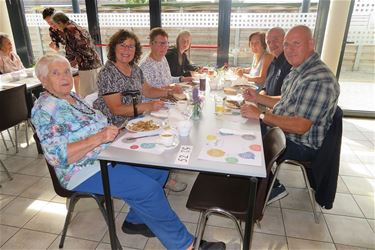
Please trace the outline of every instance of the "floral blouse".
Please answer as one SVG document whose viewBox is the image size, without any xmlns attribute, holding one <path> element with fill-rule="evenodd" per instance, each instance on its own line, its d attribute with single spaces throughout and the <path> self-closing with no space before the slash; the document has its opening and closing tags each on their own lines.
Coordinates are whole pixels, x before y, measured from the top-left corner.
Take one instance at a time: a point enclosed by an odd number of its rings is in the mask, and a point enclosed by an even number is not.
<svg viewBox="0 0 375 250">
<path fill-rule="evenodd" d="M 88 167 L 93 166 L 98 154 L 109 144 L 103 144 L 86 154 L 83 158 L 76 162 L 71 164 L 67 164 L 67 145 L 84 139 L 91 135 L 95 134 L 107 126 L 107 119 L 100 111 L 89 109 L 77 101 L 74 107 L 66 101 L 52 96 L 48 92 L 43 92 L 35 103 L 32 112 L 31 118 L 42 146 L 46 160 L 55 168 L 56 174 L 62 186 L 67 187 L 70 179 L 82 169 Z M 96 112 L 91 115 L 85 114 L 77 109 L 88 112 L 91 110 Z M 71 95 L 78 97 L 72 91 Z"/>
<path fill-rule="evenodd" d="M 64 30 L 65 37 L 66 41 L 66 48 L 65 46 L 66 54 L 66 58 L 70 61 L 68 62 L 76 61 L 78 65 L 78 70 L 89 70 L 96 69 L 101 67 L 101 62 L 98 54 L 96 51 L 90 35 L 88 31 L 71 21 L 70 20 L 68 26 Z"/>
</svg>

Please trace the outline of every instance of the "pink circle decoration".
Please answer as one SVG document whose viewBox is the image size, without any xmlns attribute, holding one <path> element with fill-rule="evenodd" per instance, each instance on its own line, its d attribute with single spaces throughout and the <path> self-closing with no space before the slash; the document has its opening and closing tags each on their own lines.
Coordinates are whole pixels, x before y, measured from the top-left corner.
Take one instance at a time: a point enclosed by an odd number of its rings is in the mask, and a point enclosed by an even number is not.
<svg viewBox="0 0 375 250">
<path fill-rule="evenodd" d="M 250 149 L 254 151 L 261 151 L 262 150 L 261 145 L 257 144 L 253 144 L 249 146 Z"/>
<path fill-rule="evenodd" d="M 139 146 L 137 145 L 132 145 L 131 144 L 130 149 L 134 149 L 134 150 L 139 148 Z"/>
</svg>

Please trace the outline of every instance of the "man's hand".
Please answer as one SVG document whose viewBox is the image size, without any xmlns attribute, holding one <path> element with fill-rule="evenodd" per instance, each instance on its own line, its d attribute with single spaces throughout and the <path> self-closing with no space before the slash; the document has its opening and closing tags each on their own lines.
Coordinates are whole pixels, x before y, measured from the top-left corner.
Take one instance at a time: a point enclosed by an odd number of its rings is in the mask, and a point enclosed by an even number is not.
<svg viewBox="0 0 375 250">
<path fill-rule="evenodd" d="M 162 101 L 153 101 L 145 103 L 148 105 L 147 108 L 148 111 L 157 111 L 161 109 L 164 105 L 164 102 Z"/>
<path fill-rule="evenodd" d="M 172 85 L 168 87 L 168 89 L 173 95 L 173 93 L 178 94 L 184 93 L 183 92 L 183 90 L 180 86 L 176 85 Z"/>
<path fill-rule="evenodd" d="M 251 88 L 248 88 L 244 91 L 243 96 L 243 97 L 245 100 L 246 101 L 256 102 L 257 100 L 258 93 L 257 93 L 255 89 Z"/>
<path fill-rule="evenodd" d="M 261 112 L 260 111 L 257 107 L 256 105 L 252 104 L 245 104 L 243 105 L 242 105 L 240 110 L 243 117 L 248 118 L 258 119 Z"/>
</svg>

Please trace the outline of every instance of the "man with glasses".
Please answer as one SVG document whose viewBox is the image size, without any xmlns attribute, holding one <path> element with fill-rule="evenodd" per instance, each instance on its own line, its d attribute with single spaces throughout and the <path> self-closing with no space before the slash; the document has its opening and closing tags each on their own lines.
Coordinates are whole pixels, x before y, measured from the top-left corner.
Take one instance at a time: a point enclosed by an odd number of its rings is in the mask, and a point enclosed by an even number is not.
<svg viewBox="0 0 375 250">
<path fill-rule="evenodd" d="M 331 124 L 336 110 L 339 93 L 339 86 L 336 78 L 329 68 L 320 60 L 319 55 L 314 50 L 314 42 L 311 31 L 307 26 L 299 25 L 290 29 L 286 35 L 283 43 L 285 56 L 287 60 L 292 66 L 291 70 L 284 80 L 281 90 L 281 96 L 270 96 L 257 94 L 253 89 L 248 89 L 244 94 L 245 100 L 264 105 L 270 108 L 270 111 L 262 112 L 256 105 L 250 104 L 243 105 L 241 108 L 241 115 L 247 118 L 260 119 L 262 126 L 262 134 L 267 129 L 266 126 L 279 127 L 284 131 L 286 136 L 287 146 L 281 160 L 287 159 L 307 162 L 311 161 L 315 158 Z M 274 199 L 269 201 L 269 203 L 277 200 L 283 197 L 280 192 L 275 194 Z"/>
</svg>

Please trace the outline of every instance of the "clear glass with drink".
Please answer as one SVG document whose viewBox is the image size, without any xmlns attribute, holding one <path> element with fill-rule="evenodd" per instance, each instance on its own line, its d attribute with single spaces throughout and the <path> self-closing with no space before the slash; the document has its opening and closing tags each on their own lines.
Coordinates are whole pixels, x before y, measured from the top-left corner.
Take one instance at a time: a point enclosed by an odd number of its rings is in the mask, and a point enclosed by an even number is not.
<svg viewBox="0 0 375 250">
<path fill-rule="evenodd" d="M 199 80 L 200 80 L 199 90 L 201 91 L 205 91 L 206 89 L 206 76 L 207 75 L 203 74 L 201 75 Z"/>
<path fill-rule="evenodd" d="M 215 98 L 215 113 L 220 115 L 224 113 L 224 102 L 223 97 L 219 95 L 215 95 L 214 100 Z"/>
</svg>

